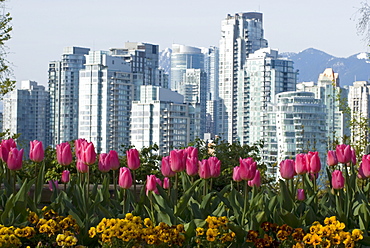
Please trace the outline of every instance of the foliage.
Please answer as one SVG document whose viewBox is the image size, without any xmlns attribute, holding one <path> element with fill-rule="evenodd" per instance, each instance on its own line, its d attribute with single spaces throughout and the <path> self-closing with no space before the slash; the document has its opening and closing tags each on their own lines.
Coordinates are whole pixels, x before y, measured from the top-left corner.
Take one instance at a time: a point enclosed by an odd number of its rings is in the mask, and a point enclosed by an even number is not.
<svg viewBox="0 0 370 248">
<path fill-rule="evenodd" d="M 10 78 L 11 71 L 9 67 L 8 62 L 6 59 L 6 53 L 7 55 L 5 44 L 11 37 L 12 25 L 11 27 L 10 23 L 12 19 L 9 13 L 5 13 L 7 14 L 1 14 L 0 19 L 0 99 L 2 99 L 5 94 L 11 91 L 15 88 L 15 81 L 10 79 L 9 76 Z M 4 4 L 5 0 L 0 0 L 0 7 L 5 8 Z"/>
<path fill-rule="evenodd" d="M 368 3 L 366 2 L 361 2 L 362 6 L 358 9 L 357 14 L 361 15 L 360 16 L 358 20 L 357 27 L 358 34 L 364 36 L 364 38 L 369 45 L 370 43 L 370 7 Z"/>
</svg>

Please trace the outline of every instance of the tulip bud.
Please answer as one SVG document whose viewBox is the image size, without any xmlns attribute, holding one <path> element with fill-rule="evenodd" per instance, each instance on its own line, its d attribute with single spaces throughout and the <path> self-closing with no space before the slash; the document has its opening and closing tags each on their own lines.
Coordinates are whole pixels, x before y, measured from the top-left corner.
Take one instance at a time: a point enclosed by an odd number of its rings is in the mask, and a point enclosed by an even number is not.
<svg viewBox="0 0 370 248">
<path fill-rule="evenodd" d="M 11 148 L 9 153 L 7 161 L 7 165 L 9 169 L 15 171 L 15 170 L 19 170 L 22 168 L 22 164 L 23 152 L 24 152 L 23 149 L 19 150 L 16 148 Z"/>
<path fill-rule="evenodd" d="M 279 168 L 281 177 L 285 179 L 293 179 L 296 174 L 295 171 L 295 164 L 294 160 L 290 159 L 287 159 L 282 161 L 281 160 Z"/>
<path fill-rule="evenodd" d="M 0 158 L 3 162 L 7 162 L 8 156 L 11 149 L 11 148 L 15 148 L 17 147 L 15 142 L 14 140 L 10 138 L 11 139 L 3 140 L 1 141 L 0 148 Z"/>
<path fill-rule="evenodd" d="M 258 170 L 257 169 L 254 177 L 252 180 L 248 181 L 248 185 L 251 187 L 256 186 L 256 187 L 260 187 L 261 183 L 260 171 Z"/>
<path fill-rule="evenodd" d="M 210 168 L 210 174 L 212 178 L 216 178 L 220 176 L 221 170 L 221 161 L 216 157 L 210 157 L 208 160 L 208 164 Z"/>
<path fill-rule="evenodd" d="M 121 167 L 120 170 L 118 181 L 120 187 L 126 189 L 130 188 L 132 185 L 132 176 L 129 168 L 125 167 Z"/>
<path fill-rule="evenodd" d="M 56 150 L 57 160 L 60 165 L 67 166 L 72 163 L 72 153 L 70 145 L 68 142 L 66 142 L 56 145 Z"/>
<path fill-rule="evenodd" d="M 70 171 L 66 170 L 65 169 L 62 173 L 61 181 L 64 183 L 68 183 L 70 180 Z"/>
<path fill-rule="evenodd" d="M 120 163 L 119 159 L 118 154 L 115 150 L 111 150 L 109 153 L 110 161 L 110 167 L 112 170 L 116 170 L 120 167 Z"/>
<path fill-rule="evenodd" d="M 233 180 L 237 182 L 243 181 L 242 180 L 242 178 L 240 176 L 240 168 L 239 166 L 235 166 L 233 169 Z"/>
<path fill-rule="evenodd" d="M 84 148 L 85 144 L 87 144 L 87 141 L 84 139 L 78 139 L 74 141 L 75 149 L 75 154 L 77 158 L 77 160 L 81 159 L 82 157 L 82 152 Z"/>
<path fill-rule="evenodd" d="M 192 146 L 188 147 L 185 149 L 185 153 L 186 153 L 188 158 L 190 157 L 194 157 L 198 158 L 198 149 L 195 147 L 190 147 Z"/>
<path fill-rule="evenodd" d="M 186 161 L 186 171 L 189 176 L 194 176 L 198 174 L 198 157 L 188 157 Z"/>
<path fill-rule="evenodd" d="M 369 178 L 370 176 L 370 155 L 363 155 L 362 160 L 362 164 L 361 162 L 360 168 L 362 169 L 363 175 L 367 178 Z"/>
<path fill-rule="evenodd" d="M 89 170 L 89 166 L 81 161 L 79 159 L 76 164 L 76 169 L 81 173 L 87 173 Z"/>
<path fill-rule="evenodd" d="M 186 169 L 186 162 L 187 154 L 183 151 L 185 150 L 173 150 L 171 151 L 170 152 L 170 162 L 171 170 L 175 172 L 180 172 Z"/>
<path fill-rule="evenodd" d="M 332 150 L 329 150 L 327 156 L 327 164 L 330 166 L 334 166 L 338 164 L 338 160 L 336 155 L 336 151 Z"/>
<path fill-rule="evenodd" d="M 207 179 L 211 177 L 210 166 L 209 168 L 208 160 L 206 159 L 201 160 L 203 161 L 199 161 L 199 174 L 200 178 L 205 179 Z"/>
<path fill-rule="evenodd" d="M 306 156 L 307 162 L 307 166 L 308 172 L 314 174 L 318 173 L 321 169 L 321 162 L 317 151 L 315 152 L 311 152 L 310 150 Z"/>
<path fill-rule="evenodd" d="M 58 180 L 49 180 L 48 182 L 49 186 L 49 190 L 52 191 L 53 191 L 54 187 L 56 188 L 54 189 L 58 189 Z"/>
<path fill-rule="evenodd" d="M 248 157 L 250 158 L 242 159 L 240 157 L 239 161 L 240 163 L 240 167 L 239 171 L 240 175 L 243 180 L 251 180 L 254 178 L 257 168 L 257 164 L 253 159 L 253 158 Z"/>
<path fill-rule="evenodd" d="M 169 189 L 170 187 L 170 181 L 168 177 L 165 177 L 163 180 L 163 188 L 165 189 Z"/>
<path fill-rule="evenodd" d="M 96 155 L 97 157 L 94 146 L 92 142 L 85 142 L 87 143 L 83 143 L 83 147 L 81 159 L 82 162 L 88 165 L 91 165 L 95 163 L 96 161 Z"/>
<path fill-rule="evenodd" d="M 297 189 L 297 200 L 302 201 L 306 200 L 305 199 L 305 196 L 304 189 Z"/>
<path fill-rule="evenodd" d="M 140 162 L 139 153 L 137 149 L 128 149 L 130 150 L 126 151 L 127 161 L 127 165 L 131 170 L 135 170 L 139 168 L 140 166 Z"/>
<path fill-rule="evenodd" d="M 344 187 L 345 179 L 343 176 L 342 172 L 338 170 L 334 170 L 336 171 L 333 171 L 332 176 L 332 188 L 335 189 L 342 189 Z"/>
<path fill-rule="evenodd" d="M 161 173 L 162 171 L 163 176 L 168 177 L 172 177 L 176 175 L 176 172 L 175 172 L 171 170 L 170 161 L 170 157 L 168 156 L 164 156 L 166 157 L 162 157 L 161 169 Z"/>
<path fill-rule="evenodd" d="M 31 160 L 38 163 L 42 161 L 44 158 L 44 152 L 43 145 L 41 141 L 33 140 L 35 141 L 30 141 L 30 151 L 29 155 L 30 159 Z"/>
<path fill-rule="evenodd" d="M 364 173 L 363 171 L 362 164 L 361 162 L 359 167 L 357 176 L 359 179 L 363 179 L 363 180 L 367 178 Z"/>
<path fill-rule="evenodd" d="M 105 153 L 101 153 L 99 156 L 98 168 L 100 171 L 105 173 L 110 171 L 111 167 L 110 166 L 110 158 L 109 154 Z"/>
<path fill-rule="evenodd" d="M 156 183 L 157 185 L 156 176 L 154 175 L 147 175 L 146 188 L 147 191 L 153 191 L 157 188 Z"/>
<path fill-rule="evenodd" d="M 351 158 L 352 154 L 350 145 L 340 144 L 342 145 L 337 145 L 336 150 L 336 154 L 339 162 L 341 163 L 348 164 L 346 163 L 351 162 Z"/>
<path fill-rule="evenodd" d="M 300 175 L 305 174 L 308 172 L 306 156 L 306 154 L 298 154 L 296 155 L 295 164 L 295 168 L 296 174 Z"/>
</svg>

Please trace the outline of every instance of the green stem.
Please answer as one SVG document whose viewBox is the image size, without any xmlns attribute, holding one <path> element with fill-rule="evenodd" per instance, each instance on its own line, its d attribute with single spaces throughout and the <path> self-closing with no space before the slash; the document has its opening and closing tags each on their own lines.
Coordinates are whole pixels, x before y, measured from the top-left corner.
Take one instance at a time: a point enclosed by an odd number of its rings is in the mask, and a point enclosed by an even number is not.
<svg viewBox="0 0 370 248">
<path fill-rule="evenodd" d="M 138 201 L 137 196 L 136 181 L 136 172 L 134 169 L 132 175 L 133 173 L 133 181 L 134 189 L 135 201 L 137 202 Z"/>
<path fill-rule="evenodd" d="M 13 193 L 15 196 L 16 192 L 16 171 L 13 171 Z"/>
<path fill-rule="evenodd" d="M 127 199 L 126 200 L 127 197 L 126 192 L 127 194 L 126 189 L 122 188 L 121 187 L 121 191 L 123 196 L 122 200 L 123 198 L 123 205 L 122 203 L 123 207 L 123 214 L 127 213 L 126 212 L 126 208 L 125 207 Z"/>
<path fill-rule="evenodd" d="M 248 200 L 248 183 L 246 179 L 244 182 L 245 183 L 244 198 L 244 203 L 242 216 L 242 220 L 241 222 L 243 226 L 244 227 L 246 223 L 246 215 Z"/>
<path fill-rule="evenodd" d="M 176 213 L 177 210 L 177 205 L 178 189 L 178 173 L 176 173 L 175 178 L 175 190 L 174 194 L 175 192 L 174 203 L 174 209 Z"/>
<path fill-rule="evenodd" d="M 117 177 L 116 172 L 116 170 L 113 170 L 113 178 L 114 192 L 114 196 L 117 200 L 118 199 L 117 196 L 117 180 L 116 175 Z"/>
</svg>

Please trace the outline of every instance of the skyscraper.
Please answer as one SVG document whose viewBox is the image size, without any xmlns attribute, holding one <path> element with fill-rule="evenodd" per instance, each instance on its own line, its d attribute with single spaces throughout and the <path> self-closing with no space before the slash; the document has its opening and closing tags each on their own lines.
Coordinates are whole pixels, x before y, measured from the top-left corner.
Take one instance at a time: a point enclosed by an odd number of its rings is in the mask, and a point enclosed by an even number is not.
<svg viewBox="0 0 370 248">
<path fill-rule="evenodd" d="M 221 35 L 219 57 L 219 97 L 220 99 L 218 111 L 219 115 L 218 117 L 219 121 L 217 128 L 222 138 L 229 141 L 230 143 L 238 141 L 238 101 L 245 101 L 238 98 L 238 92 L 244 91 L 244 88 L 240 88 L 244 83 L 245 76 L 244 67 L 247 58 L 249 54 L 254 52 L 259 49 L 267 47 L 267 41 L 264 39 L 263 32 L 262 13 L 249 12 L 247 13 L 238 13 L 233 16 L 229 15 L 221 22 Z"/>
<path fill-rule="evenodd" d="M 54 61 L 50 62 L 48 72 L 49 80 L 48 82 L 50 98 L 50 117 L 49 121 L 50 129 L 48 134 L 53 146 L 60 143 L 73 140 L 78 138 L 78 100 L 79 78 L 79 70 L 84 69 L 85 59 L 85 55 L 89 53 L 90 48 L 72 47 L 66 47 L 63 52 L 61 61 Z"/>
<path fill-rule="evenodd" d="M 187 69 L 200 69 L 204 70 L 204 56 L 200 48 L 176 44 L 172 44 L 171 65 L 171 78 L 170 82 L 171 90 L 178 91 L 180 86 L 179 85 L 183 80 L 184 75 Z"/>
<path fill-rule="evenodd" d="M 48 125 L 47 121 L 49 117 L 48 113 L 49 95 L 44 86 L 39 85 L 34 81 L 27 80 L 21 82 L 21 88 L 8 93 L 4 98 L 3 129 L 9 129 L 11 134 L 21 134 L 17 141 L 22 148 L 29 148 L 29 142 L 33 140 L 38 140 L 43 142 L 45 148 L 50 142 L 48 141 L 47 136 Z"/>
<path fill-rule="evenodd" d="M 191 104 L 184 103 L 184 97 L 180 94 L 171 90 L 154 86 L 141 86 L 141 92 L 142 92 L 140 101 L 134 101 L 132 105 L 131 118 L 131 144 L 140 149 L 155 144 L 159 145 L 159 154 L 164 155 L 168 155 L 171 149 L 178 148 L 185 146 L 190 142 L 190 125 L 191 117 L 189 113 L 193 109 Z"/>
<path fill-rule="evenodd" d="M 121 145 L 130 145 L 129 137 L 130 133 L 130 115 L 131 105 L 133 98 L 133 92 L 132 75 L 130 65 L 121 57 L 111 56 L 107 51 L 90 51 L 86 58 L 86 68 L 80 71 L 79 104 L 79 114 L 78 137 L 87 139 L 95 144 L 98 153 L 104 153 L 110 150 L 119 150 Z"/>
</svg>

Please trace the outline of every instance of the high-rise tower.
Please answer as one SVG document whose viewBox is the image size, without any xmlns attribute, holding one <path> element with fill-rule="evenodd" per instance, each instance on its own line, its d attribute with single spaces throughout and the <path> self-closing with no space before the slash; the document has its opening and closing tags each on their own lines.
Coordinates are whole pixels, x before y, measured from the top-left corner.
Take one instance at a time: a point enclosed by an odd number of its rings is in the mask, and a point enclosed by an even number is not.
<svg viewBox="0 0 370 248">
<path fill-rule="evenodd" d="M 243 69 L 248 55 L 261 48 L 264 48 L 268 46 L 267 42 L 264 38 L 263 31 L 262 13 L 249 12 L 247 13 L 238 13 L 233 16 L 229 15 L 221 22 L 221 37 L 219 51 L 219 96 L 220 100 L 219 105 L 219 120 L 217 128 L 222 138 L 231 142 L 238 141 L 237 127 L 238 117 L 238 102 L 245 99 L 238 99 L 238 91 L 245 91 L 237 85 L 244 85 L 245 73 Z"/>
<path fill-rule="evenodd" d="M 73 140 L 78 138 L 78 101 L 79 79 L 79 71 L 85 67 L 85 55 L 89 53 L 90 48 L 72 47 L 66 47 L 64 50 L 61 61 L 53 61 L 49 63 L 49 68 L 48 72 L 49 78 L 48 82 L 50 98 L 50 112 L 49 127 L 50 125 L 49 138 L 53 146 L 60 143 Z"/>
</svg>

